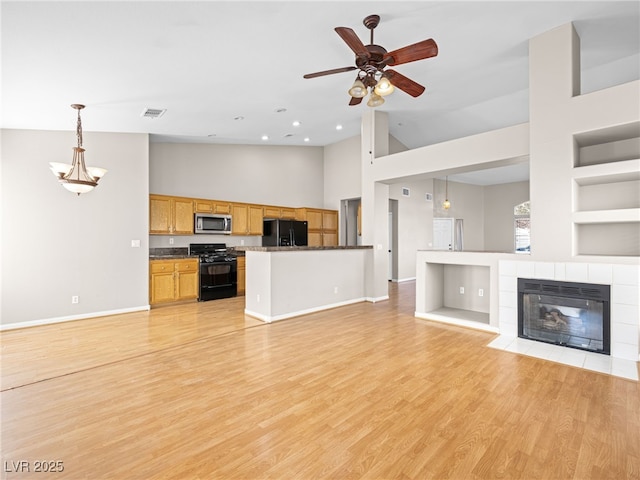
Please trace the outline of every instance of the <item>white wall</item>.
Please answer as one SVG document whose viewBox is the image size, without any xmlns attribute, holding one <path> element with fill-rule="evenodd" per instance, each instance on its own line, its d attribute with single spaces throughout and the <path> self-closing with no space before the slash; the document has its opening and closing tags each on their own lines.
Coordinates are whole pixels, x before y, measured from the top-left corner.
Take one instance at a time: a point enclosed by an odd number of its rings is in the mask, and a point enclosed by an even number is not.
<svg viewBox="0 0 640 480">
<path fill-rule="evenodd" d="M 430 248 L 433 238 L 433 201 L 425 201 L 425 193 L 433 193 L 433 180 L 426 180 L 417 182 L 407 182 L 389 185 L 389 197 L 398 201 L 398 216 L 397 220 L 398 228 L 397 265 L 397 280 L 405 280 L 415 278 L 416 266 L 416 250 Z M 402 187 L 408 188 L 410 192 L 408 198 L 402 195 Z"/>
<path fill-rule="evenodd" d="M 324 208 L 340 210 L 340 200 L 359 198 L 361 197 L 361 170 L 360 155 L 361 139 L 359 135 L 334 144 L 324 147 Z"/>
<path fill-rule="evenodd" d="M 310 207 L 323 208 L 324 182 L 323 147 L 189 144 L 167 143 L 151 143 L 149 148 L 150 160 L 149 187 L 151 193 L 215 199 L 252 203 L 298 207 Z"/>
<path fill-rule="evenodd" d="M 575 260 L 574 247 L 575 230 L 573 225 L 574 197 L 572 174 L 577 147 L 574 135 L 637 123 L 640 116 L 640 89 L 637 81 L 580 96 L 580 40 L 571 24 L 565 24 L 530 40 L 529 80 L 530 90 L 531 145 L 530 162 L 531 218 L 532 227 L 531 238 L 532 255 L 538 260 L 566 261 Z M 596 247 L 616 238 L 615 233 L 609 238 L 593 238 Z M 593 256 L 589 261 L 610 261 L 604 256 Z M 637 261 L 637 257 L 630 257 L 622 263 Z"/>
<path fill-rule="evenodd" d="M 64 189 L 50 171 L 48 161 L 70 163 L 76 140 L 75 132 L 5 130 L 1 131 L 2 147 L 2 177 L 1 181 L 2 241 L 1 245 L 2 283 L 1 324 L 5 325 L 26 322 L 33 323 L 146 308 L 148 304 L 148 139 L 145 134 L 118 134 L 83 132 L 87 165 L 104 167 L 109 171 L 92 192 L 78 196 Z M 131 248 L 131 240 L 140 240 L 141 248 Z M 79 304 L 71 304 L 72 295 L 79 296 Z"/>
<path fill-rule="evenodd" d="M 479 251 L 487 249 L 484 242 L 484 222 L 486 213 L 484 203 L 484 187 L 448 181 L 448 195 L 451 206 L 447 211 L 442 206 L 445 197 L 446 182 L 438 179 L 434 179 L 434 217 L 463 219 L 463 251 Z"/>
<path fill-rule="evenodd" d="M 493 185 L 484 187 L 484 248 L 489 251 L 510 252 L 514 250 L 514 207 L 529 200 L 529 182 L 516 182 L 516 183 Z"/>
</svg>

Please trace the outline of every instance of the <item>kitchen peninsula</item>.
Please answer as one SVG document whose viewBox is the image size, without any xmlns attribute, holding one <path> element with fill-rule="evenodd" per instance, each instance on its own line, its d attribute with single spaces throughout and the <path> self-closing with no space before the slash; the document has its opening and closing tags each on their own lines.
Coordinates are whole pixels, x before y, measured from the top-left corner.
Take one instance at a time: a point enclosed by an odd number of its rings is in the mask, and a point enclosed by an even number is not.
<svg viewBox="0 0 640 480">
<path fill-rule="evenodd" d="M 245 313 L 266 322 L 276 321 L 366 300 L 367 282 L 373 259 L 373 251 L 371 246 L 263 247 L 235 247 L 246 253 L 246 288 Z"/>
</svg>

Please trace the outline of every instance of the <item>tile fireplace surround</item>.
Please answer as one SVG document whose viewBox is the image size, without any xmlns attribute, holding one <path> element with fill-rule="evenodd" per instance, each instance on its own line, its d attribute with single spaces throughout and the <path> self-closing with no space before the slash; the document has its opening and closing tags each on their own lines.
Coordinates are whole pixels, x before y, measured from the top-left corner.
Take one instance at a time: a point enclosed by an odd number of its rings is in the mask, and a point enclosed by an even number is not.
<svg viewBox="0 0 640 480">
<path fill-rule="evenodd" d="M 637 363 L 640 358 L 640 266 L 636 265 L 538 262 L 500 260 L 498 265 L 499 305 L 499 327 L 500 336 L 489 344 L 491 347 L 528 355 L 635 380 L 638 381 Z M 611 352 L 610 356 L 518 338 L 517 285 L 517 278 L 539 279 L 611 285 Z"/>
</svg>

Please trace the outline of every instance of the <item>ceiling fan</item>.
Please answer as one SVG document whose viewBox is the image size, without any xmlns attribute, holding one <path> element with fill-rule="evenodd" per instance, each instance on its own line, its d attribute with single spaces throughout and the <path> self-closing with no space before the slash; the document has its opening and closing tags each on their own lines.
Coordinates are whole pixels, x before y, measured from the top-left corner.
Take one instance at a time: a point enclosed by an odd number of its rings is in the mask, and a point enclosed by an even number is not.
<svg viewBox="0 0 640 480">
<path fill-rule="evenodd" d="M 394 86 L 414 97 L 420 96 L 424 92 L 425 87 L 394 70 L 386 68 L 436 56 L 438 52 L 438 46 L 432 38 L 389 52 L 381 46 L 374 44 L 374 30 L 379 24 L 380 16 L 374 14 L 367 16 L 362 22 L 371 32 L 370 45 L 364 45 L 353 30 L 347 27 L 336 27 L 335 30 L 355 54 L 355 66 L 350 66 L 307 74 L 303 78 L 312 78 L 355 70 L 359 70 L 354 84 L 348 91 L 351 97 L 349 105 L 359 105 L 370 90 L 370 97 L 367 103 L 371 108 L 385 103 L 383 97 L 393 92 Z"/>
</svg>

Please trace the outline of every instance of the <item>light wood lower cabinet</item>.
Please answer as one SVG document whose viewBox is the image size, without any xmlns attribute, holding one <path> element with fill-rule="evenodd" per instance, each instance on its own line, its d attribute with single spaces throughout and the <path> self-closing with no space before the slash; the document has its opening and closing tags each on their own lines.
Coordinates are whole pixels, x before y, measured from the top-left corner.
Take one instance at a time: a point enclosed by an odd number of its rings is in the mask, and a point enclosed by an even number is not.
<svg viewBox="0 0 640 480">
<path fill-rule="evenodd" d="M 151 305 L 198 298 L 198 259 L 178 259 L 176 260 L 150 260 L 150 286 L 149 288 Z"/>
<path fill-rule="evenodd" d="M 237 256 L 237 295 L 245 295 L 246 277 L 246 260 L 245 256 Z"/>
</svg>

